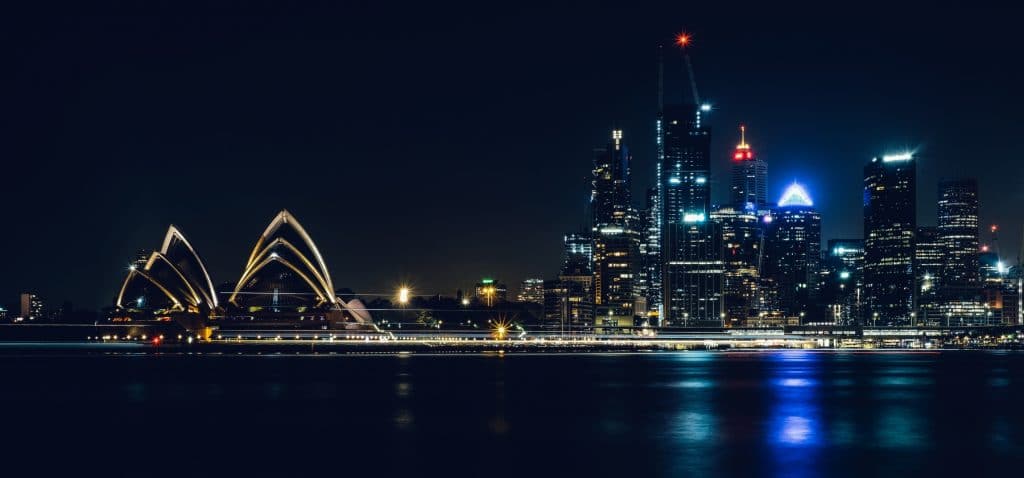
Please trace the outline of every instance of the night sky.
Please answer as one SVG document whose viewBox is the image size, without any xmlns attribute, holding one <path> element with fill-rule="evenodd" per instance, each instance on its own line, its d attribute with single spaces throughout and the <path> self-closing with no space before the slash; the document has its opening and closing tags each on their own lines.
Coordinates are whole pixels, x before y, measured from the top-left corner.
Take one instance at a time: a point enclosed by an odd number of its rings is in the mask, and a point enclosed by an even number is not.
<svg viewBox="0 0 1024 478">
<path fill-rule="evenodd" d="M 207 262 L 216 282 L 235 281 L 258 235 L 280 208 L 290 209 L 318 242 L 337 286 L 367 293 L 385 292 L 406 281 L 421 293 L 451 293 L 489 275 L 516 287 L 523 277 L 554 277 L 561 259 L 561 235 L 582 224 L 593 148 L 603 145 L 612 126 L 621 127 L 634 154 L 634 200 L 638 207 L 652 178 L 657 46 L 684 28 L 693 34 L 692 56 L 702 97 L 712 103 L 714 200 L 726 199 L 728 158 L 742 122 L 748 125 L 748 140 L 769 166 L 769 199 L 776 200 L 787 182 L 804 182 L 823 215 L 823 239 L 861 236 L 862 168 L 871 156 L 909 148 L 919 151 L 919 225 L 934 224 L 937 179 L 972 175 L 980 180 L 983 224 L 1000 223 L 1003 258 L 1015 261 L 1021 234 L 1021 142 L 1024 74 L 1018 11 L 852 3 L 746 7 L 730 2 L 673 2 L 660 6 L 627 2 L 598 7 L 589 2 L 532 8 L 516 2 L 410 6 L 383 2 L 315 7 L 181 6 L 181 2 L 141 2 L 86 11 L 79 6 L 8 12 L 0 19 L 2 195 L 5 217 L 0 303 L 10 304 L 21 290 L 37 291 L 54 306 L 65 298 L 87 307 L 109 305 L 135 251 L 158 246 L 169 223 L 180 226 Z M 666 50 L 666 94 L 670 102 L 688 92 L 677 51 Z"/>
</svg>

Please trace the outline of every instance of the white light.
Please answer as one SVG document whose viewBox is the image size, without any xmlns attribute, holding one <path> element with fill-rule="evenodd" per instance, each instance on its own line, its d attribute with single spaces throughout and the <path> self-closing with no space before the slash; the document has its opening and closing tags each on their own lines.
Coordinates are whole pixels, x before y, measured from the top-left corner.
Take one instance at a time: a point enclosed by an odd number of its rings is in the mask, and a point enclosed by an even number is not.
<svg viewBox="0 0 1024 478">
<path fill-rule="evenodd" d="M 1005 274 L 1007 270 L 1006 266 L 1002 261 L 998 261 L 996 265 L 998 273 L 1001 274 Z"/>
<path fill-rule="evenodd" d="M 813 206 L 813 202 L 804 188 L 800 184 L 794 183 L 787 188 L 779 202 L 779 207 L 796 206 Z"/>
<path fill-rule="evenodd" d="M 904 152 L 904 153 L 889 155 L 885 155 L 882 157 L 883 162 L 906 161 L 913 159 L 913 154 L 909 152 Z"/>
<path fill-rule="evenodd" d="M 672 184 L 680 184 L 681 182 L 681 180 L 677 177 L 673 177 L 669 178 L 669 183 Z"/>
<path fill-rule="evenodd" d="M 711 111 L 712 107 L 710 104 L 706 103 L 704 104 L 702 104 L 700 108 L 701 110 L 702 111 L 707 112 Z"/>
<path fill-rule="evenodd" d="M 699 184 L 705 184 L 707 180 L 705 177 L 697 177 L 696 179 L 696 183 Z"/>
<path fill-rule="evenodd" d="M 704 222 L 706 216 L 702 213 L 685 213 L 683 219 L 684 223 L 693 223 Z"/>
<path fill-rule="evenodd" d="M 850 272 L 848 271 L 842 271 L 840 274 L 840 278 L 846 280 L 844 279 L 848 279 L 850 276 Z"/>
</svg>

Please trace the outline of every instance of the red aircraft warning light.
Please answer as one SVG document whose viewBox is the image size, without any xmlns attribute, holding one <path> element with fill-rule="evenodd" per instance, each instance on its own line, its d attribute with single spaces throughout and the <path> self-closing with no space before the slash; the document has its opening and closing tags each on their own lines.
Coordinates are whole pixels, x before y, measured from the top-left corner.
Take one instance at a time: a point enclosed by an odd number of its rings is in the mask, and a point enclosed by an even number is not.
<svg viewBox="0 0 1024 478">
<path fill-rule="evenodd" d="M 682 33 L 678 34 L 676 38 L 676 44 L 681 47 L 685 47 L 689 45 L 691 41 L 691 36 L 683 31 Z"/>
</svg>

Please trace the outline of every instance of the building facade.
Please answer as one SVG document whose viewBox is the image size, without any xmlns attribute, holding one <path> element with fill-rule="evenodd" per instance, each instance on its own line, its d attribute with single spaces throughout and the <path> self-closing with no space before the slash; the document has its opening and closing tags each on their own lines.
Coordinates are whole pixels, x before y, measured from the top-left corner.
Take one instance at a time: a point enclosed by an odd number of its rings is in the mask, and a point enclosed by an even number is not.
<svg viewBox="0 0 1024 478">
<path fill-rule="evenodd" d="M 821 248 L 821 217 L 813 206 L 813 202 L 803 187 L 795 183 L 787 188 L 772 214 L 772 219 L 766 231 L 767 263 L 765 269 L 765 275 L 773 279 L 778 291 L 779 311 L 786 317 L 796 317 L 803 318 L 813 310 L 811 306 L 817 298 L 819 287 Z"/>
<path fill-rule="evenodd" d="M 702 114 L 706 110 L 695 104 L 665 105 L 662 113 L 659 143 L 662 149 L 662 159 L 658 175 L 659 184 L 662 269 L 662 325 L 686 325 L 721 321 L 724 266 L 722 259 L 722 234 L 719 225 L 710 220 L 710 129 L 703 123 Z"/>
<path fill-rule="evenodd" d="M 864 218 L 865 252 L 864 279 L 868 322 L 875 325 L 905 325 L 910 323 L 915 300 L 914 247 L 916 231 L 916 162 L 910 153 L 873 158 L 864 168 Z"/>
</svg>

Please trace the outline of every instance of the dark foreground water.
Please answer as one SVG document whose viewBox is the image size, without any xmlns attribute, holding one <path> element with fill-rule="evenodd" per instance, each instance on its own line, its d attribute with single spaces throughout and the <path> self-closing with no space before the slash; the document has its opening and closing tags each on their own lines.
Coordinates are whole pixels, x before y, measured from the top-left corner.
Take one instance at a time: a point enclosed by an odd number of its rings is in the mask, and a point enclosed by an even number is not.
<svg viewBox="0 0 1024 478">
<path fill-rule="evenodd" d="M 180 476 L 395 476 L 724 476 L 1021 476 L 1024 459 L 1024 354 L 969 352 L 919 353 L 833 353 L 801 352 L 640 354 L 388 356 L 284 356 L 90 355 L 70 352 L 0 356 L 1 465 L 8 476 L 119 476 L 175 475 Z"/>
</svg>

